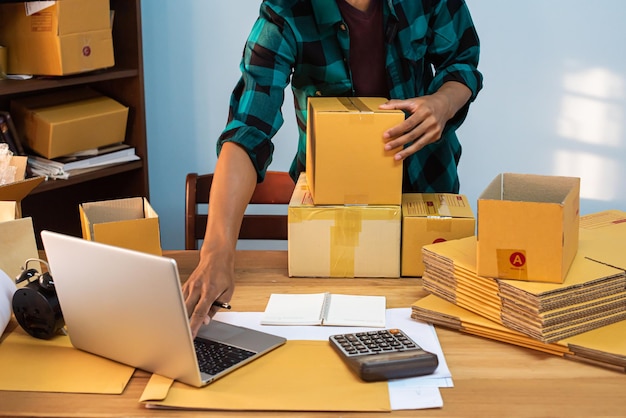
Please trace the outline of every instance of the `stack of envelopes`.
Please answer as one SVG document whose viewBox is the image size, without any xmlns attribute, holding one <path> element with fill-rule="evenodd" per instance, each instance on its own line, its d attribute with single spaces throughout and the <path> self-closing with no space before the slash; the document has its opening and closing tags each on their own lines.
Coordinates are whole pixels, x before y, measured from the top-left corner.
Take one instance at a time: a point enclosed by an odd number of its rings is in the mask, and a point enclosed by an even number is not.
<svg viewBox="0 0 626 418">
<path fill-rule="evenodd" d="M 425 289 L 438 296 L 463 308 L 544 343 L 554 342 L 626 319 L 626 256 L 621 245 L 615 245 L 626 239 L 626 212 L 616 211 L 607 211 L 581 217 L 579 250 L 562 284 L 531 282 L 487 278 L 476 275 L 476 236 L 424 246 L 423 251 L 425 269 L 423 279 Z"/>
</svg>

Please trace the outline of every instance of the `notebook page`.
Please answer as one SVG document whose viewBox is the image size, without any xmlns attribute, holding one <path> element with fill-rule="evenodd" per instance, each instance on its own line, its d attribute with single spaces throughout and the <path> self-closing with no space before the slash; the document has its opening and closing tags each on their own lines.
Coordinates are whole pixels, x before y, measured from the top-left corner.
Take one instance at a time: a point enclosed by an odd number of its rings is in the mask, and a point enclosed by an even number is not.
<svg viewBox="0 0 626 418">
<path fill-rule="evenodd" d="M 261 321 L 261 325 L 320 325 L 322 322 L 322 313 L 325 302 L 326 293 L 319 293 L 317 294 L 271 294 Z"/>
<path fill-rule="evenodd" d="M 383 296 L 367 296 L 353 295 L 331 294 L 327 304 L 327 309 L 323 323 L 325 325 L 342 326 L 385 327 L 386 311 L 386 298 Z"/>
</svg>

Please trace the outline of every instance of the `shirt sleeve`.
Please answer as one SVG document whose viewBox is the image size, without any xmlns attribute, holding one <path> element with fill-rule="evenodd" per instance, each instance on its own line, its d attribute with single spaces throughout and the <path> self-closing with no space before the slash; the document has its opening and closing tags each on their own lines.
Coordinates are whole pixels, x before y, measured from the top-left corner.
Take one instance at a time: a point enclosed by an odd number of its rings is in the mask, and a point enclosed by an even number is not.
<svg viewBox="0 0 626 418">
<path fill-rule="evenodd" d="M 254 25 L 245 45 L 240 66 L 241 76 L 231 95 L 228 122 L 217 142 L 217 151 L 219 155 L 224 142 L 234 142 L 243 148 L 248 154 L 257 172 L 258 181 L 262 181 L 268 166 L 271 162 L 274 146 L 271 140 L 282 125 L 284 120 L 281 111 L 285 89 L 289 82 L 295 54 L 295 44 L 289 28 L 282 17 L 263 4 L 258 18 Z"/>
<path fill-rule="evenodd" d="M 480 48 L 479 39 L 469 11 L 463 0 L 445 0 L 439 2 L 431 19 L 432 41 L 428 48 L 428 53 L 432 60 L 435 72 L 435 76 L 428 90 L 428 95 L 436 92 L 445 82 L 456 81 L 466 85 L 471 91 L 471 97 L 467 104 L 448 122 L 446 129 L 456 130 L 463 122 L 467 114 L 470 102 L 474 100 L 482 87 L 482 75 L 478 69 L 478 65 Z"/>
</svg>

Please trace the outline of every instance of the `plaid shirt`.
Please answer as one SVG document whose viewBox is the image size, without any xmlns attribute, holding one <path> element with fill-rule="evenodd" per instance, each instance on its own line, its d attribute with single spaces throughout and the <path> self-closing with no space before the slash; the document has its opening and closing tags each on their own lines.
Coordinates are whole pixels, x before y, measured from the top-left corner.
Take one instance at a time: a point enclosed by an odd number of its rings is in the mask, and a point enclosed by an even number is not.
<svg viewBox="0 0 626 418">
<path fill-rule="evenodd" d="M 231 96 L 229 120 L 217 144 L 218 154 L 224 142 L 236 142 L 247 151 L 261 181 L 272 159 L 274 146 L 271 140 L 283 122 L 281 110 L 286 86 L 291 82 L 299 134 L 298 149 L 290 170 L 292 177 L 305 170 L 307 98 L 313 96 L 355 96 L 348 65 L 349 37 L 335 0 L 264 0 L 260 9 L 260 15 L 252 29 L 245 47 L 240 67 L 242 75 Z M 390 99 L 407 99 L 434 93 L 444 82 L 452 80 L 463 83 L 472 91 L 471 102 L 482 87 L 482 76 L 477 69 L 479 54 L 479 41 L 464 0 L 382 0 L 386 53 L 386 68 Z M 455 132 L 467 115 L 469 102 L 447 124 L 441 140 L 427 146 L 405 160 L 405 191 L 459 193 L 457 165 L 461 155 L 461 147 Z"/>
</svg>

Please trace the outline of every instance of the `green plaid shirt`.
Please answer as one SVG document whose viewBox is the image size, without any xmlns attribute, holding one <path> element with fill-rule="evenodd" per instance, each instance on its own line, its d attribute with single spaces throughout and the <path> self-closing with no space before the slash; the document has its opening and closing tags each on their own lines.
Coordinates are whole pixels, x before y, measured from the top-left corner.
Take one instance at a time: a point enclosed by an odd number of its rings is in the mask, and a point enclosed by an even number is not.
<svg viewBox="0 0 626 418">
<path fill-rule="evenodd" d="M 335 0 L 264 0 L 261 6 L 260 14 L 248 38 L 240 66 L 242 75 L 231 96 L 229 120 L 217 144 L 218 154 L 224 142 L 236 142 L 247 151 L 257 171 L 259 180 L 263 179 L 274 150 L 272 139 L 283 123 L 281 110 L 286 86 L 291 82 L 299 135 L 298 149 L 290 170 L 294 178 L 305 169 L 307 98 L 313 96 L 355 96 L 348 65 L 349 37 Z M 386 46 L 386 69 L 390 99 L 406 99 L 434 93 L 444 82 L 452 80 L 465 84 L 472 92 L 471 103 L 482 87 L 482 76 L 478 70 L 479 42 L 470 14 L 463 0 L 383 0 L 383 15 Z M 454 132 L 467 116 L 469 103 L 448 122 L 441 140 L 427 146 L 405 160 L 405 191 L 459 193 L 457 165 L 461 155 L 461 146 Z"/>
</svg>

